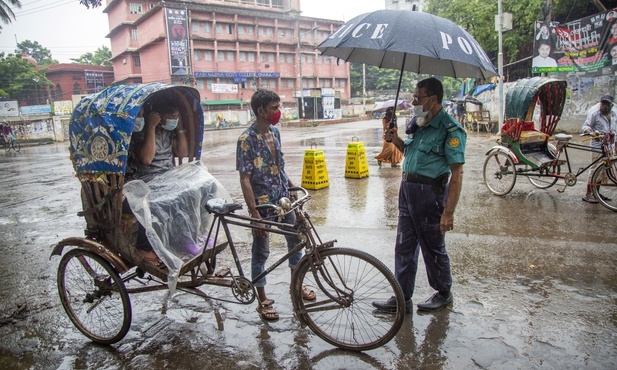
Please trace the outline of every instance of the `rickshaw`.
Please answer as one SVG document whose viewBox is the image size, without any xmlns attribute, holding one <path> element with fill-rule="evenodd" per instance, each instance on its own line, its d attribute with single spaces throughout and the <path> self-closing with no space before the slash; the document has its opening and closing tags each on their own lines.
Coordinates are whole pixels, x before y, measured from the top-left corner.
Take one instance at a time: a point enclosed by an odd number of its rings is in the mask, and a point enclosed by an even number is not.
<svg viewBox="0 0 617 370">
<path fill-rule="evenodd" d="M 185 168 L 198 169 L 201 155 L 204 123 L 198 92 L 190 87 L 153 83 L 140 85 L 112 86 L 101 92 L 84 98 L 76 107 L 71 118 L 69 131 L 71 159 L 78 179 L 81 183 L 81 199 L 86 226 L 83 237 L 70 237 L 59 242 L 53 247 L 52 256 L 62 256 L 58 268 L 57 283 L 61 302 L 70 320 L 85 336 L 95 342 L 108 345 L 120 341 L 129 332 L 132 316 L 130 294 L 166 290 L 168 297 L 176 291 L 190 293 L 205 299 L 224 303 L 251 304 L 257 298 L 254 283 L 280 266 L 296 252 L 304 249 L 304 255 L 293 272 L 290 287 L 291 299 L 295 316 L 302 326 L 307 326 L 321 338 L 342 349 L 360 351 L 379 347 L 393 338 L 402 325 L 405 311 L 404 296 L 398 283 L 388 268 L 373 256 L 359 250 L 334 247 L 335 240 L 325 242 L 321 240 L 303 206 L 310 198 L 308 192 L 300 187 L 291 189 L 299 194 L 294 201 L 284 198 L 276 205 L 266 204 L 257 207 L 273 209 L 275 218 L 260 220 L 234 213 L 242 208 L 241 204 L 231 202 L 223 187 L 208 173 L 206 177 L 209 187 L 197 191 L 203 197 L 188 202 L 196 205 L 192 212 L 184 212 L 182 216 L 204 214 L 207 221 L 204 227 L 192 230 L 200 244 L 191 240 L 157 237 L 167 224 L 176 225 L 179 221 L 173 216 L 167 219 L 133 206 L 156 201 L 148 198 L 159 189 L 150 180 L 148 197 L 134 199 L 135 195 L 145 190 L 142 180 L 125 181 L 131 154 L 131 138 L 136 116 L 149 99 L 160 94 L 169 94 L 180 108 L 180 118 L 189 138 L 189 162 L 184 163 L 178 158 L 172 176 L 161 175 L 163 180 L 184 192 L 189 190 L 179 185 Z M 230 226 L 251 230 L 258 229 L 281 235 L 298 237 L 301 241 L 295 248 L 268 267 L 264 273 L 252 280 L 245 276 Z M 142 221 L 155 251 L 161 258 L 163 264 L 154 264 L 139 257 L 135 247 L 137 230 Z M 383 315 L 373 312 L 371 304 L 372 299 L 386 299 L 395 296 L 399 307 L 391 314 Z M 302 296 L 303 285 L 314 288 L 317 296 L 313 301 L 303 301 Z M 293 227 L 280 223 L 280 218 L 290 211 L 296 214 L 296 223 Z M 232 266 L 217 268 L 217 258 L 227 258 Z M 148 219 L 159 219 L 152 238 Z M 134 212 L 125 213 L 123 205 L 128 201 Z M 165 206 L 171 197 L 166 194 L 161 201 Z"/>
<path fill-rule="evenodd" d="M 536 77 L 520 80 L 507 91 L 506 100 L 505 121 L 501 128 L 500 145 L 492 147 L 487 153 L 483 168 L 484 183 L 493 194 L 502 196 L 507 194 L 513 189 L 517 176 L 525 176 L 536 187 L 542 189 L 550 188 L 560 179 L 564 179 L 565 185 L 561 192 L 567 187 L 576 185 L 578 177 L 588 169 L 601 162 L 592 175 L 592 184 L 593 192 L 599 202 L 613 211 L 617 211 L 617 203 L 612 199 L 617 197 L 616 157 L 612 155 L 614 148 L 614 133 L 589 137 L 603 141 L 603 156 L 585 167 L 580 168 L 577 172 L 573 172 L 568 153 L 568 148 L 584 151 L 595 152 L 588 145 L 569 143 L 573 136 L 561 133 L 552 136 L 561 117 L 565 103 L 567 82 L 559 79 Z M 534 121 L 534 112 L 539 115 L 538 125 Z M 563 173 L 564 166 L 568 171 Z M 535 112 L 538 107 L 540 112 Z"/>
</svg>

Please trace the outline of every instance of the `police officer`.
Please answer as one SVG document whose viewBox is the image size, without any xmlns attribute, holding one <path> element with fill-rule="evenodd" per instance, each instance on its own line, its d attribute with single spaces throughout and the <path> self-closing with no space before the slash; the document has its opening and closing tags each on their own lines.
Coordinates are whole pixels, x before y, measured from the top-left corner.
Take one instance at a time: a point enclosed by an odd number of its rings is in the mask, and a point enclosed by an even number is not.
<svg viewBox="0 0 617 370">
<path fill-rule="evenodd" d="M 462 187 L 464 156 L 466 141 L 466 133 L 461 125 L 442 108 L 443 87 L 440 81 L 434 78 L 429 78 L 418 82 L 413 101 L 418 127 L 411 138 L 403 140 L 398 137 L 395 130 L 388 130 L 385 134 L 385 140 L 391 140 L 400 151 L 404 153 L 402 180 L 399 192 L 399 217 L 395 247 L 395 275 L 402 288 L 405 298 L 406 310 L 411 307 L 417 269 L 419 250 L 421 248 L 430 286 L 437 291 L 428 300 L 417 305 L 419 310 L 429 311 L 441 309 L 454 301 L 450 290 L 452 283 L 450 262 L 445 246 L 445 232 L 452 230 L 454 223 L 454 213 Z M 389 311 L 396 311 L 396 299 L 392 297 L 386 301 L 376 301 L 372 303 L 378 310 Z"/>
</svg>

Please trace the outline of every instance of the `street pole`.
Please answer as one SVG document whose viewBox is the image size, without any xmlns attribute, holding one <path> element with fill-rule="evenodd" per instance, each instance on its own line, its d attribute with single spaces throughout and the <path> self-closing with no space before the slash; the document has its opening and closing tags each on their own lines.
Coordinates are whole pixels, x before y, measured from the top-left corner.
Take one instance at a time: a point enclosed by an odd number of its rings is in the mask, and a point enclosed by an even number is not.
<svg viewBox="0 0 617 370">
<path fill-rule="evenodd" d="M 37 78 L 33 78 L 33 80 L 35 83 L 35 90 L 37 105 L 40 105 L 38 90 L 38 85 L 39 79 Z"/>
<path fill-rule="evenodd" d="M 498 0 L 498 26 L 497 24 L 498 32 L 498 72 L 499 76 L 498 87 L 499 100 L 498 125 L 498 134 L 501 135 L 501 126 L 503 125 L 504 117 L 504 109 L 503 86 L 503 53 L 502 49 L 503 20 L 502 4 L 502 0 Z"/>
<path fill-rule="evenodd" d="M 363 78 L 363 115 L 366 111 L 366 92 L 365 71 L 365 66 L 364 62 L 362 66 Z"/>
<path fill-rule="evenodd" d="M 301 40 L 301 36 L 308 34 L 318 28 L 317 26 L 312 27 L 311 29 L 305 32 L 300 33 L 300 26 L 298 22 L 298 33 L 297 42 L 299 71 L 300 89 L 301 101 L 301 105 L 299 113 L 299 118 L 304 119 L 305 117 L 304 103 L 303 82 L 302 65 Z"/>
</svg>

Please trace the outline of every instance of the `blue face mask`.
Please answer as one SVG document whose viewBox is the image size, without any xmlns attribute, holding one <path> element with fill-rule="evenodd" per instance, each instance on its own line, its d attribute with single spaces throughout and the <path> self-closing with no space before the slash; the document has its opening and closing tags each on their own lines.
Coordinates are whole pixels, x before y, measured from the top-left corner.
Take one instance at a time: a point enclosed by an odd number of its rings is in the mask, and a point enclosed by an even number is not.
<svg viewBox="0 0 617 370">
<path fill-rule="evenodd" d="M 170 131 L 174 130 L 177 126 L 179 121 L 179 119 L 166 119 L 166 123 L 163 125 L 163 129 Z"/>
<path fill-rule="evenodd" d="M 142 131 L 145 125 L 145 121 L 144 117 L 137 117 L 135 120 L 134 125 L 133 132 L 138 132 Z"/>
</svg>

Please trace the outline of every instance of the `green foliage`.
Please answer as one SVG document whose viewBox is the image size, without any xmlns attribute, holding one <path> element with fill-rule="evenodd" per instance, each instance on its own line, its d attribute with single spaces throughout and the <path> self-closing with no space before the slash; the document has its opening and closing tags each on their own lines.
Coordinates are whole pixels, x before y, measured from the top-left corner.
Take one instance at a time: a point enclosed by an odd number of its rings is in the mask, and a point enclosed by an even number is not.
<svg viewBox="0 0 617 370">
<path fill-rule="evenodd" d="M 38 66 L 46 66 L 54 64 L 58 64 L 58 61 L 53 59 L 50 50 L 44 47 L 36 41 L 26 40 L 17 44 L 17 48 L 15 51 L 16 55 L 25 54 L 35 59 Z"/>
<path fill-rule="evenodd" d="M 93 8 L 93 9 L 101 6 L 102 4 L 102 0 L 80 0 L 79 3 L 83 5 L 88 9 Z"/>
<path fill-rule="evenodd" d="M 92 65 L 103 66 L 112 66 L 111 57 L 112 55 L 110 50 L 108 47 L 103 45 L 94 52 L 94 54 L 90 52 L 83 54 L 78 58 L 72 58 L 71 61 L 80 64 Z"/>
<path fill-rule="evenodd" d="M 46 78 L 45 74 L 47 69 L 39 67 L 35 69 L 35 66 L 20 55 L 17 55 L 0 53 L 0 81 L 0 97 L 19 100 L 24 98 L 33 96 L 38 89 L 40 91 L 47 86 L 52 87 L 53 83 Z"/>
<path fill-rule="evenodd" d="M 15 20 L 16 18 L 14 13 L 10 6 L 17 8 L 21 8 L 21 2 L 18 0 L 9 0 L 6 3 L 4 0 L 0 0 L 0 19 L 4 24 L 8 24 Z M 0 31 L 2 28 L 0 25 Z"/>
</svg>

